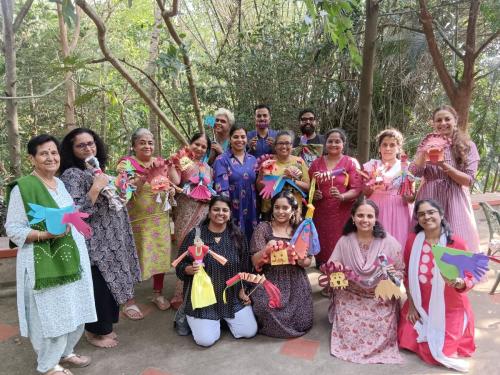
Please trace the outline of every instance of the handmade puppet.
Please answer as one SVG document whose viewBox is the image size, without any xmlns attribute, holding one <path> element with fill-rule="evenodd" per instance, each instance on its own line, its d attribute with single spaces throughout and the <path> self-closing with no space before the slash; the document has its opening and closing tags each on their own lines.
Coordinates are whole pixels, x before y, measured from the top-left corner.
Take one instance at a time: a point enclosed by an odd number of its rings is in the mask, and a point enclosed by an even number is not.
<svg viewBox="0 0 500 375">
<path fill-rule="evenodd" d="M 132 198 L 133 194 L 136 190 L 136 187 L 131 183 L 131 179 L 135 176 L 135 169 L 132 163 L 129 159 L 123 159 L 122 167 L 117 176 L 115 180 L 115 185 L 121 198 L 126 202 Z"/>
<path fill-rule="evenodd" d="M 255 264 L 255 268 L 257 272 L 261 272 L 264 265 L 269 264 L 273 266 L 283 265 L 290 264 L 295 264 L 298 257 L 293 246 L 289 243 L 284 241 L 278 240 L 272 240 L 267 243 L 262 256 L 259 260 L 257 264 Z"/>
<path fill-rule="evenodd" d="M 153 193 L 157 194 L 156 202 L 163 205 L 165 211 L 169 210 L 174 203 L 173 199 L 173 195 L 170 194 L 170 190 L 174 185 L 170 183 L 168 176 L 168 169 L 169 163 L 164 159 L 160 158 L 156 158 L 151 164 L 150 166 L 144 169 L 144 180 L 151 185 L 151 189 Z M 164 193 L 164 202 L 162 199 L 162 194 L 160 193 Z"/>
<path fill-rule="evenodd" d="M 114 181 L 110 179 L 108 185 L 103 188 L 100 193 L 108 199 L 109 207 L 115 211 L 119 211 L 123 209 L 124 203 L 117 192 L 116 187 Z M 85 159 L 85 166 L 92 171 L 93 175 L 96 175 L 104 173 L 101 169 L 98 159 L 94 156 L 91 156 Z"/>
<path fill-rule="evenodd" d="M 46 227 L 48 232 L 56 236 L 62 235 L 66 232 L 67 224 L 74 225 L 75 229 L 87 238 L 91 236 L 92 231 L 89 225 L 81 219 L 89 217 L 89 214 L 79 211 L 78 207 L 74 206 L 70 206 L 59 208 L 51 208 L 35 204 L 28 203 L 30 210 L 27 215 L 33 218 L 29 222 L 30 225 L 39 223 L 45 220 Z"/>
<path fill-rule="evenodd" d="M 354 280 L 355 277 L 352 271 L 341 266 L 336 266 L 334 262 L 330 261 L 329 262 L 322 264 L 319 269 L 323 274 L 319 276 L 318 281 L 319 285 L 323 288 L 341 289 L 345 289 L 349 284 L 349 279 Z"/>
<path fill-rule="evenodd" d="M 393 186 L 398 188 L 398 194 L 402 196 L 412 196 L 415 194 L 414 185 L 416 178 L 409 170 L 409 166 L 408 157 L 406 154 L 401 154 L 401 170 L 400 175 L 394 178 L 392 182 Z"/>
<path fill-rule="evenodd" d="M 249 273 L 242 272 L 237 274 L 233 277 L 226 281 L 227 286 L 224 291 L 223 296 L 224 303 L 227 303 L 226 298 L 226 289 L 238 284 L 243 288 L 243 281 L 256 285 L 248 294 L 249 297 L 258 287 L 263 286 L 268 297 L 269 301 L 269 307 L 273 309 L 276 308 L 281 308 L 281 294 L 280 290 L 263 275 L 253 274 Z"/>
<path fill-rule="evenodd" d="M 323 144 L 308 144 L 306 135 L 301 136 L 299 145 L 293 149 L 292 154 L 301 157 L 305 162 L 309 167 L 313 161 L 317 158 L 321 157 L 323 154 Z"/>
<path fill-rule="evenodd" d="M 349 182 L 349 175 L 346 170 L 345 168 L 339 168 L 331 171 L 319 172 L 315 172 L 314 176 L 318 182 L 328 181 L 332 181 L 331 182 L 333 188 L 333 180 L 338 176 L 343 175 L 345 176 L 344 185 L 344 186 L 348 186 Z"/>
<path fill-rule="evenodd" d="M 299 259 L 303 259 L 309 255 L 315 255 L 319 253 L 320 249 L 319 237 L 316 228 L 312 219 L 314 214 L 313 198 L 316 184 L 316 179 L 313 177 L 311 185 L 305 218 L 296 230 L 290 242 L 291 245 L 294 246 L 295 251 Z"/>
<path fill-rule="evenodd" d="M 212 282 L 209 275 L 205 272 L 203 260 L 207 253 L 222 265 L 224 265 L 228 262 L 226 258 L 214 252 L 207 246 L 203 242 L 200 237 L 200 233 L 199 228 L 196 228 L 196 233 L 193 245 L 188 247 L 188 249 L 172 262 L 172 266 L 175 267 L 188 255 L 193 259 L 193 264 L 199 265 L 200 269 L 194 274 L 191 287 L 191 303 L 193 309 L 206 307 L 214 304 L 217 302 Z"/>
<path fill-rule="evenodd" d="M 386 255 L 382 253 L 378 258 L 380 267 L 383 275 L 381 279 L 378 283 L 375 289 L 375 298 L 385 301 L 391 300 L 393 298 L 397 299 L 401 299 L 404 295 L 402 289 L 402 285 L 401 280 L 391 273 L 386 270 L 386 267 L 390 264 L 388 260 Z"/>
<path fill-rule="evenodd" d="M 439 162 L 444 161 L 444 150 L 446 147 L 451 145 L 451 139 L 448 137 L 438 133 L 430 133 L 423 139 L 417 149 L 417 152 L 424 152 L 426 157 L 426 161 L 436 165 Z"/>
</svg>

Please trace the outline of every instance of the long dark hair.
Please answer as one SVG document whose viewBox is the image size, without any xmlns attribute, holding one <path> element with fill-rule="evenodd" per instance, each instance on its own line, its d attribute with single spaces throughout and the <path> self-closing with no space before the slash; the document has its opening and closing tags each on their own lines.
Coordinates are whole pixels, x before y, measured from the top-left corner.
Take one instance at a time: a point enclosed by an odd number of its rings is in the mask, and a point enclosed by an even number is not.
<svg viewBox="0 0 500 375">
<path fill-rule="evenodd" d="M 103 171 L 105 170 L 108 156 L 105 144 L 99 136 L 93 130 L 86 128 L 76 128 L 67 134 L 61 142 L 61 160 L 60 173 L 62 174 L 66 169 L 74 167 L 81 169 L 86 169 L 84 160 L 77 158 L 74 154 L 73 147 L 76 136 L 86 133 L 92 136 L 96 147 L 96 157 L 99 161 L 100 167 Z"/>
<path fill-rule="evenodd" d="M 221 195 L 217 195 L 212 197 L 209 203 L 209 212 L 216 202 L 222 202 L 226 204 L 229 208 L 231 212 L 231 217 L 227 225 L 227 229 L 229 233 L 232 242 L 240 257 L 240 259 L 244 259 L 243 249 L 244 251 L 243 241 L 246 241 L 246 239 L 241 231 L 238 226 L 235 225 L 232 217 L 231 202 L 229 198 Z M 206 217 L 201 224 L 208 226 L 210 219 L 208 213 Z"/>
<path fill-rule="evenodd" d="M 288 190 L 283 190 L 274 196 L 271 200 L 271 218 L 273 213 L 274 207 L 276 201 L 281 198 L 285 198 L 292 208 L 293 215 L 290 221 L 290 224 L 294 233 L 301 222 L 300 214 L 298 210 L 298 202 L 292 191 Z"/>
<path fill-rule="evenodd" d="M 451 244 L 454 242 L 452 238 L 453 233 L 451 228 L 448 222 L 444 217 L 444 210 L 440 204 L 436 201 L 432 199 L 423 199 L 416 202 L 414 208 L 414 218 L 416 219 L 417 223 L 414 228 L 414 233 L 418 233 L 424 230 L 420 224 L 419 225 L 418 220 L 417 213 L 419 208 L 423 203 L 427 203 L 437 210 L 439 212 L 441 219 L 441 227 L 442 233 L 444 233 L 446 237 L 447 244 Z"/>
<path fill-rule="evenodd" d="M 357 232 L 357 228 L 353 221 L 352 217 L 354 216 L 358 208 L 363 205 L 367 205 L 371 206 L 374 210 L 376 219 L 375 224 L 373 228 L 373 236 L 376 238 L 385 238 L 387 235 L 385 230 L 382 225 L 378 220 L 379 211 L 378 207 L 375 202 L 369 199 L 359 198 L 353 205 L 351 211 L 351 217 L 349 218 L 344 226 L 342 234 L 347 235 L 353 232 Z"/>
</svg>

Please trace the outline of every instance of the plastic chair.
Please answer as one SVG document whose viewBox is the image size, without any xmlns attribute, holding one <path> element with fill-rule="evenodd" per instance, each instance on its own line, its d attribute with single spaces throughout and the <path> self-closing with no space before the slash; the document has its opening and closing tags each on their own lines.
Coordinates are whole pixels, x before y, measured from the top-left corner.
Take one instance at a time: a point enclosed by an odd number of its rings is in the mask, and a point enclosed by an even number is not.
<svg viewBox="0 0 500 375">
<path fill-rule="evenodd" d="M 492 206 L 485 202 L 480 202 L 479 204 L 482 208 L 484 212 L 488 225 L 490 235 L 488 249 L 488 255 L 492 256 L 500 252 L 500 213 L 492 207 Z M 500 273 L 499 273 L 493 286 L 489 294 L 494 294 L 497 288 L 500 283 Z"/>
</svg>

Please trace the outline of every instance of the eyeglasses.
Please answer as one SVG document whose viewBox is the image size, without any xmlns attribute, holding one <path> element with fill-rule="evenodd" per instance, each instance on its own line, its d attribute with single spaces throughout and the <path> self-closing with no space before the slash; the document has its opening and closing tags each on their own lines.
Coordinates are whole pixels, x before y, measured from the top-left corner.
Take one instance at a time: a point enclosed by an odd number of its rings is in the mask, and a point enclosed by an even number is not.
<svg viewBox="0 0 500 375">
<path fill-rule="evenodd" d="M 224 124 L 228 122 L 224 119 L 218 118 L 216 118 L 215 123 L 219 122 L 223 124 Z"/>
<path fill-rule="evenodd" d="M 416 214 L 418 218 L 423 218 L 427 215 L 428 216 L 432 216 L 438 212 L 438 210 L 434 209 L 431 210 L 418 212 Z"/>
<path fill-rule="evenodd" d="M 290 142 L 276 142 L 276 146 L 285 146 L 287 147 L 292 145 L 292 143 Z"/>
<path fill-rule="evenodd" d="M 80 143 L 74 146 L 79 149 L 83 149 L 87 147 L 91 148 L 95 146 L 95 142 L 94 141 L 90 141 L 86 143 Z"/>
<path fill-rule="evenodd" d="M 300 120 L 302 122 L 311 122 L 315 121 L 315 117 L 301 117 Z"/>
</svg>

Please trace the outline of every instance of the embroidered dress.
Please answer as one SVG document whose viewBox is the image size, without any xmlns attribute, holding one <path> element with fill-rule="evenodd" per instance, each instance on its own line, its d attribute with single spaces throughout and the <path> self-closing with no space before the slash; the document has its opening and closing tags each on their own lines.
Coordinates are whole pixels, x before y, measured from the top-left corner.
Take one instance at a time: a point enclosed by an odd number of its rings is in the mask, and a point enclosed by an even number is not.
<svg viewBox="0 0 500 375">
<path fill-rule="evenodd" d="M 416 201 L 423 199 L 433 199 L 437 201 L 444 210 L 446 218 L 454 232 L 459 234 L 466 242 L 470 250 L 474 252 L 479 252 L 479 237 L 472 207 L 469 187 L 460 185 L 451 179 L 442 169 L 435 165 L 428 163 L 423 167 L 417 167 L 413 162 L 410 166 L 410 170 L 416 177 L 423 177 L 423 181 L 418 190 L 416 197 Z M 470 150 L 464 166 L 459 168 L 452 154 L 450 146 L 447 146 L 444 151 L 444 162 L 470 176 L 471 185 L 475 178 L 480 158 L 476 146 L 473 142 L 469 142 Z"/>
<path fill-rule="evenodd" d="M 475 350 L 474 337 L 474 315 L 466 293 L 473 285 L 471 276 L 465 278 L 466 288 L 462 291 L 458 291 L 444 282 L 435 264 L 430 244 L 425 241 L 425 237 L 418 242 L 417 238 L 425 234 L 421 231 L 418 235 L 410 234 L 405 248 L 404 259 L 408 269 L 408 276 L 405 280 L 405 285 L 411 294 L 416 307 L 419 302 L 423 312 L 420 317 L 425 326 L 418 328 L 427 332 L 419 334 L 416 329 L 407 319 L 409 305 L 407 300 L 401 311 L 398 335 L 400 347 L 415 352 L 421 359 L 430 364 L 441 364 L 462 371 L 467 370 L 467 364 L 455 356 L 464 357 L 470 357 Z M 442 245 L 466 251 L 467 246 L 463 240 L 453 235 L 453 244 L 444 244 Z M 421 335 L 425 340 L 417 340 Z M 433 298 L 440 298 L 436 303 Z M 413 251 L 421 253 L 412 255 Z M 436 324 L 436 331 L 432 330 Z M 433 349 L 429 350 L 432 344 Z"/>
<path fill-rule="evenodd" d="M 349 220 L 351 208 L 354 201 L 341 201 L 332 197 L 329 190 L 333 186 L 343 193 L 351 189 L 356 189 L 361 190 L 361 181 L 356 171 L 358 164 L 356 160 L 348 156 L 344 155 L 339 161 L 334 169 L 344 168 L 349 176 L 349 180 L 347 186 L 345 186 L 345 175 L 336 176 L 334 180 L 317 181 L 317 189 L 321 191 L 323 197 L 319 200 L 314 201 L 315 210 L 313 220 L 317 230 L 321 247 L 320 253 L 315 256 L 317 264 L 323 264 L 328 260 L 338 240 L 342 234 L 342 230 L 347 220 Z M 320 158 L 314 160 L 308 172 L 311 179 L 316 172 L 328 172 L 324 155 Z"/>
<path fill-rule="evenodd" d="M 235 223 L 242 231 L 248 240 L 250 240 L 254 229 L 257 224 L 256 191 L 255 185 L 256 177 L 254 168 L 256 161 L 255 157 L 245 152 L 244 158 L 242 164 L 229 150 L 217 157 L 214 164 L 215 186 L 216 193 L 230 197 L 232 206 L 231 209 L 233 219 Z"/>
<path fill-rule="evenodd" d="M 177 195 L 176 194 L 177 206 L 173 208 L 173 217 L 175 228 L 175 237 L 177 248 L 179 248 L 188 232 L 195 227 L 205 218 L 208 213 L 208 202 L 204 201 L 199 201 L 192 198 L 183 193 L 181 193 Z M 181 188 L 184 184 L 188 183 L 190 178 L 199 174 L 201 165 L 205 171 L 211 171 L 205 176 L 212 184 L 212 168 L 206 163 L 199 161 L 193 163 L 192 167 L 180 173 L 181 180 L 180 184 Z"/>
<path fill-rule="evenodd" d="M 385 189 L 377 189 L 368 197 L 376 203 L 379 209 L 379 214 L 378 219 L 386 231 L 399 241 L 403 248 L 405 245 L 411 223 L 411 217 L 413 209 L 413 204 L 408 204 L 402 196 L 398 194 L 399 185 L 393 184 L 393 180 L 401 174 L 401 161 L 397 160 L 395 164 L 388 170 L 383 173 Z M 382 167 L 382 161 L 373 159 L 363 165 L 364 171 L 370 173 L 378 168 Z"/>
<path fill-rule="evenodd" d="M 271 309 L 268 305 L 269 301 L 265 290 L 259 286 L 250 296 L 253 302 L 254 313 L 259 324 L 259 333 L 272 337 L 289 338 L 303 336 L 313 325 L 313 313 L 312 290 L 305 269 L 297 265 L 281 265 L 277 266 L 265 265 L 262 274 L 280 290 L 282 307 L 278 309 Z M 290 241 L 290 238 L 280 238 L 273 235 L 273 231 L 269 222 L 262 222 L 255 229 L 249 250 L 253 254 L 263 249 L 270 240 L 277 240 Z"/>
<path fill-rule="evenodd" d="M 94 303 L 94 298 L 89 259 L 84 237 L 72 227 L 71 234 L 76 243 L 79 253 L 82 279 L 63 285 L 34 291 L 35 277 L 33 247 L 33 243 L 25 243 L 26 239 L 31 229 L 29 225 L 22 198 L 17 185 L 11 192 L 5 227 L 9 237 L 19 248 L 16 261 L 17 298 L 20 332 L 22 336 L 27 337 L 31 334 L 28 329 L 29 311 L 38 311 L 38 316 L 41 327 L 38 327 L 44 338 L 53 338 L 73 332 L 82 324 L 97 321 Z M 48 190 L 53 199 L 59 207 L 65 207 L 74 204 L 71 197 L 60 180 L 56 178 L 57 184 L 56 191 Z"/>
<path fill-rule="evenodd" d="M 334 290 L 331 305 L 329 311 L 329 320 L 332 324 L 331 337 L 331 354 L 341 359 L 356 363 L 378 363 L 395 364 L 403 362 L 398 349 L 397 340 L 397 322 L 399 307 L 399 301 L 394 299 L 385 302 L 374 299 L 374 290 L 380 278 L 374 277 L 377 270 L 377 257 L 382 253 L 394 262 L 397 277 L 402 279 L 404 268 L 401 251 L 401 247 L 397 241 L 389 235 L 384 239 L 374 238 L 369 247 L 363 248 L 359 245 L 355 232 L 340 238 L 329 260 L 340 263 L 354 271 L 359 278 L 358 283 L 350 280 L 348 286 L 345 290 L 339 289 Z"/>
<path fill-rule="evenodd" d="M 139 260 L 142 276 L 142 280 L 147 280 L 153 275 L 166 273 L 170 269 L 171 251 L 171 246 L 170 223 L 169 212 L 164 210 L 165 193 L 153 193 L 150 183 L 145 183 L 140 190 L 136 191 L 128 202 L 127 206 Z M 146 168 L 139 160 L 133 158 L 141 167 Z M 121 162 L 116 169 L 120 170 L 123 164 Z M 157 202 L 161 199 L 161 203 Z"/>
<path fill-rule="evenodd" d="M 82 170 L 78 168 L 68 168 L 61 176 L 61 180 L 65 183 L 66 188 L 82 211 L 91 214 L 87 221 L 93 231 L 93 236 L 86 241 L 92 266 L 96 264 L 115 299 L 116 303 L 121 305 L 134 297 L 134 284 L 141 282 L 141 274 L 136 250 L 126 207 L 119 211 L 114 211 L 110 208 L 106 197 L 100 194 L 93 205 L 87 194 L 93 183 L 93 174 L 88 170 Z"/>
</svg>

